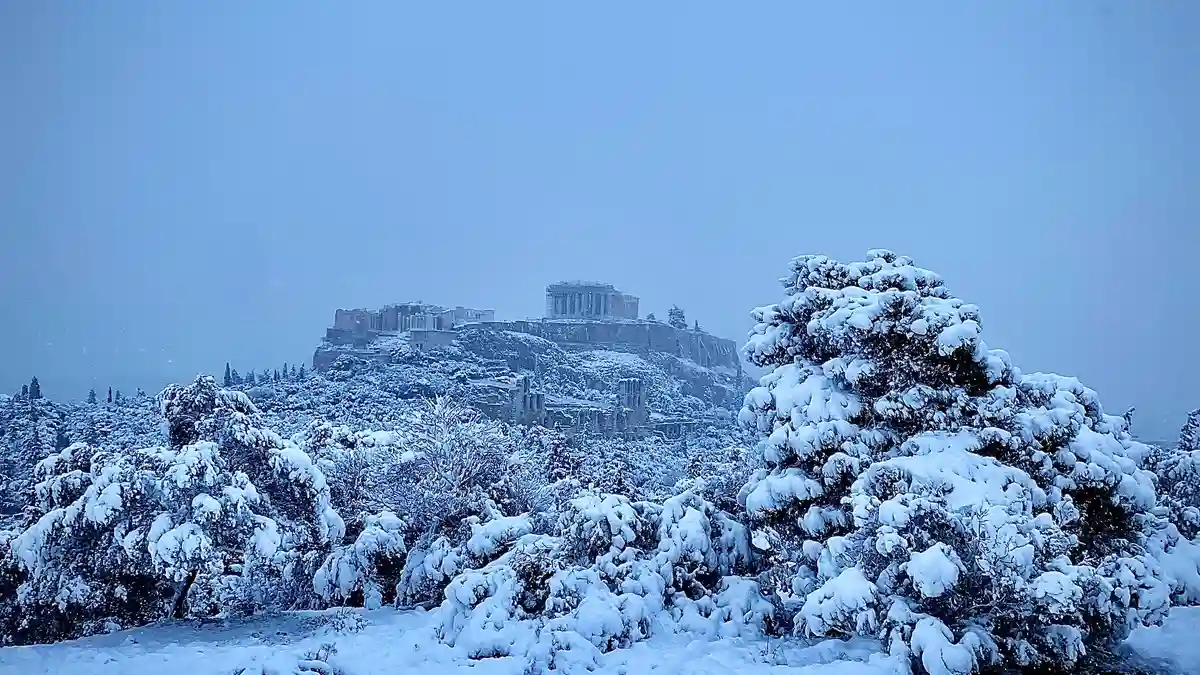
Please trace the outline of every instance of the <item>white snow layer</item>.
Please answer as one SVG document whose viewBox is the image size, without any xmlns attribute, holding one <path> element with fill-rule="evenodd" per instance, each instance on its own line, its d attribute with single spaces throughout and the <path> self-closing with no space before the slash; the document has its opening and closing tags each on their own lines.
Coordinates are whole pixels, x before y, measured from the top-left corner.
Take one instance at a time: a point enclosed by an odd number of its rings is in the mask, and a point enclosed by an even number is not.
<svg viewBox="0 0 1200 675">
<path fill-rule="evenodd" d="M 448 646 L 435 638 L 436 613 L 395 611 L 387 608 L 375 611 L 291 613 L 275 617 L 198 624 L 183 622 L 117 632 L 58 644 L 0 649 L 0 675 L 159 675 L 163 673 L 294 673 L 302 660 L 326 642 L 337 646 L 327 663 L 349 675 L 382 675 L 400 672 L 418 672 L 427 675 L 469 671 L 480 675 L 518 675 L 526 671 L 527 663 L 521 658 L 469 659 L 465 648 Z M 697 639 L 695 635 L 684 633 L 658 635 L 630 647 L 599 655 L 595 663 L 570 660 L 569 653 L 554 665 L 566 673 L 641 675 L 645 674 L 746 675 L 904 675 L 908 666 L 870 642 L 830 640 L 811 642 L 796 640 Z M 1193 638 L 1200 629 L 1200 608 L 1175 609 L 1163 627 L 1137 630 L 1127 643 L 1134 654 L 1179 674 L 1200 672 L 1200 644 Z M 936 646 L 936 626 L 929 626 L 920 641 L 927 655 Z M 947 658 L 943 672 L 954 672 L 952 658 Z"/>
</svg>

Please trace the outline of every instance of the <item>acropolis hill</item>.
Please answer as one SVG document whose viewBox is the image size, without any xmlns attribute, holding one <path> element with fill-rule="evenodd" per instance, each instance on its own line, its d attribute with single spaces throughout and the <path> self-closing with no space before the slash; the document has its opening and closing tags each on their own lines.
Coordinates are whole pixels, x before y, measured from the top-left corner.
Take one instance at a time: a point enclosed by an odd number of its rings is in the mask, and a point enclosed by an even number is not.
<svg viewBox="0 0 1200 675">
<path fill-rule="evenodd" d="M 457 382 L 474 405 L 493 417 L 563 429 L 570 433 L 657 434 L 673 437 L 718 421 L 720 412 L 739 405 L 746 386 L 735 342 L 694 329 L 683 329 L 639 316 L 639 299 L 600 282 L 561 282 L 547 286 L 545 317 L 517 320 L 497 320 L 493 310 L 462 307 L 451 308 L 419 302 L 392 304 L 379 309 L 339 309 L 312 361 L 315 371 L 329 372 L 342 358 L 404 367 L 420 363 L 472 362 Z"/>
<path fill-rule="evenodd" d="M 653 320 L 639 318 L 639 299 L 618 290 L 609 283 L 576 281 L 550 284 L 546 290 L 546 315 L 542 318 L 504 321 L 496 320 L 494 309 L 450 308 L 419 302 L 393 304 L 377 310 L 357 309 L 335 311 L 333 326 L 327 329 L 324 341 L 314 354 L 313 368 L 324 371 L 340 356 L 348 353 L 383 362 L 389 362 L 392 350 L 402 344 L 425 352 L 453 344 L 459 331 L 467 327 L 477 330 L 510 331 L 534 335 L 548 340 L 567 350 L 603 349 L 635 353 L 658 352 L 686 358 L 705 368 L 727 368 L 740 374 L 741 366 L 735 341 L 711 335 L 701 330 L 681 329 Z"/>
</svg>

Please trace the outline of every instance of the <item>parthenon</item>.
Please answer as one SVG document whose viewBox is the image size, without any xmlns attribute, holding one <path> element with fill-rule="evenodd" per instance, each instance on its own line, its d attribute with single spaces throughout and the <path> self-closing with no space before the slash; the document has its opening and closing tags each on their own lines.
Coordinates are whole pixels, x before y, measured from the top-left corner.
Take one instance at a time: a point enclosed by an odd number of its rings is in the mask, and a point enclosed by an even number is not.
<svg viewBox="0 0 1200 675">
<path fill-rule="evenodd" d="M 599 282 L 571 281 L 551 284 L 546 288 L 546 317 L 553 319 L 561 318 L 602 320 L 611 319 L 638 319 L 638 297 L 623 293 L 610 284 Z"/>
</svg>

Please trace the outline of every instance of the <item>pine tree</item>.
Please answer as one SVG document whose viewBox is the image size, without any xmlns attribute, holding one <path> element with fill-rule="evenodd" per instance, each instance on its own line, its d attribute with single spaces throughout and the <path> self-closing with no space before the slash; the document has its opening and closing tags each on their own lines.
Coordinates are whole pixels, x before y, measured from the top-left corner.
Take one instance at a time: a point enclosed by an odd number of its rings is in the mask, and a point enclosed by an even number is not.
<svg viewBox="0 0 1200 675">
<path fill-rule="evenodd" d="M 223 379 L 223 386 L 227 388 L 233 385 L 232 373 L 230 363 L 226 362 L 225 369 Z"/>
<path fill-rule="evenodd" d="M 1159 502 L 1168 510 L 1170 520 L 1184 539 L 1193 540 L 1200 534 L 1200 409 L 1190 413 L 1181 430 L 1176 447 L 1156 447 L 1146 458 L 1146 467 L 1157 475 L 1159 483 Z M 1189 604 L 1198 604 L 1200 588 L 1187 590 Z M 1165 548 L 1169 550 L 1174 547 L 1174 542 L 1168 541 Z"/>
<path fill-rule="evenodd" d="M 107 399 L 107 403 L 112 404 L 113 402 L 113 390 L 111 386 L 108 389 Z"/>
<path fill-rule="evenodd" d="M 1136 407 L 1129 407 L 1122 416 L 1126 426 L 1126 431 L 1130 431 L 1132 428 L 1133 417 L 1136 411 Z"/>
<path fill-rule="evenodd" d="M 1196 452 L 1200 451 L 1200 409 L 1192 411 L 1188 416 L 1181 430 L 1177 447 L 1178 450 L 1185 452 Z"/>
<path fill-rule="evenodd" d="M 114 401 L 118 404 L 119 404 L 123 401 L 123 397 L 121 392 L 118 388 L 115 393 Z"/>
<path fill-rule="evenodd" d="M 306 376 L 306 368 L 302 363 L 299 368 L 298 379 L 303 380 Z"/>
<path fill-rule="evenodd" d="M 1019 372 L 1004 351 L 989 350 L 981 339 L 979 309 L 952 296 L 939 276 L 889 251 L 876 250 L 863 262 L 845 264 L 819 255 L 796 258 L 784 280 L 785 301 L 757 309 L 747 351 L 753 365 L 774 368 L 748 396 L 738 419 L 762 433 L 766 469 L 755 472 L 739 497 L 781 575 L 791 575 L 789 593 L 806 599 L 795 619 L 797 630 L 808 634 L 882 636 L 893 652 L 910 654 L 916 671 L 968 673 L 988 669 L 1073 667 L 1084 654 L 1097 655 L 1122 640 L 1134 625 L 1158 622 L 1166 612 L 1170 590 L 1144 545 L 1161 526 L 1156 514 L 1153 476 L 1135 465 L 1140 452 L 1117 416 L 1104 415 L 1097 394 L 1071 378 Z"/>
<path fill-rule="evenodd" d="M 37 377 L 33 377 L 29 386 L 28 394 L 30 399 L 34 400 L 42 398 L 42 394 L 40 384 Z"/>
<path fill-rule="evenodd" d="M 94 388 L 89 390 L 87 397 L 87 403 L 93 405 L 97 403 L 97 395 Z"/>
<path fill-rule="evenodd" d="M 289 374 L 288 364 L 285 362 L 281 371 L 281 377 L 285 379 L 288 378 Z"/>
<path fill-rule="evenodd" d="M 243 384 L 243 379 L 235 368 L 231 372 L 231 381 L 233 386 L 235 386 Z"/>
<path fill-rule="evenodd" d="M 303 366 L 302 366 L 298 377 L 297 367 L 294 363 L 291 367 L 291 379 L 295 380 L 303 377 Z"/>
<path fill-rule="evenodd" d="M 668 324 L 677 329 L 683 330 L 687 328 L 687 325 L 684 310 L 675 304 L 668 312 Z"/>
<path fill-rule="evenodd" d="M 29 385 L 25 384 L 26 385 L 22 385 L 21 394 L 21 398 L 28 399 L 29 395 Z"/>
<path fill-rule="evenodd" d="M 257 381 L 255 372 L 252 368 L 247 374 L 244 379 L 245 385 L 253 386 L 257 384 Z"/>
<path fill-rule="evenodd" d="M 275 369 L 273 375 L 273 380 L 276 384 L 277 383 L 281 381 L 280 371 L 277 369 Z"/>
</svg>

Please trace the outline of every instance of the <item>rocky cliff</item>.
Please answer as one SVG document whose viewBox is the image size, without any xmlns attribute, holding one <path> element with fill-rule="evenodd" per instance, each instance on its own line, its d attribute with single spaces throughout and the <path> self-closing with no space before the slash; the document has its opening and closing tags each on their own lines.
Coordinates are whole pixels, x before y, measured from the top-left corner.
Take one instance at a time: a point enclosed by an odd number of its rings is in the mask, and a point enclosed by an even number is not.
<svg viewBox="0 0 1200 675">
<path fill-rule="evenodd" d="M 499 321 L 468 324 L 471 329 L 519 332 L 543 338 L 569 351 L 595 350 L 600 349 L 636 353 L 662 353 L 686 359 L 706 368 L 728 368 L 733 374 L 742 370 L 736 343 L 732 340 L 720 338 L 700 331 L 673 328 L 666 324 L 649 321 L 616 321 L 606 322 L 535 320 L 531 321 Z"/>
</svg>

